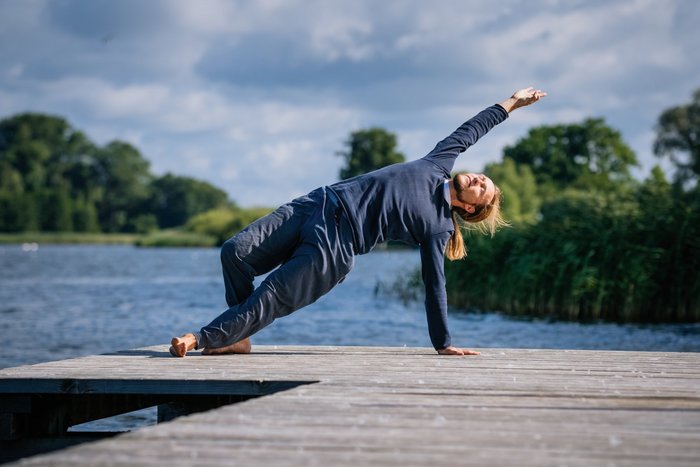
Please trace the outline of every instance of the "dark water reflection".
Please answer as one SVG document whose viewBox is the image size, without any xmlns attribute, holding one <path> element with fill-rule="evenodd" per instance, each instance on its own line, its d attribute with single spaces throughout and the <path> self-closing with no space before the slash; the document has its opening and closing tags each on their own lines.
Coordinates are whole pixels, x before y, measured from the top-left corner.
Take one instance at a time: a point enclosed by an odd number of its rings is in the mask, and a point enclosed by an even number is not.
<svg viewBox="0 0 700 467">
<path fill-rule="evenodd" d="M 0 367 L 5 367 L 150 345 L 167 343 L 172 335 L 198 329 L 225 308 L 217 249 L 144 249 L 125 246 L 42 246 L 36 252 L 26 252 L 16 245 L 0 246 L 0 326 L 9 342 L 0 354 Z M 335 290 L 312 305 L 276 322 L 252 339 L 256 344 L 430 346 L 422 303 L 404 304 L 389 296 L 374 296 L 377 281 L 392 282 L 397 274 L 417 266 L 419 259 L 415 251 L 390 251 L 374 253 L 357 258 L 355 269 Z M 700 351 L 700 325 L 645 325 L 585 324 L 515 319 L 495 313 L 472 314 L 451 312 L 450 325 L 455 345 L 478 347 Z"/>
</svg>

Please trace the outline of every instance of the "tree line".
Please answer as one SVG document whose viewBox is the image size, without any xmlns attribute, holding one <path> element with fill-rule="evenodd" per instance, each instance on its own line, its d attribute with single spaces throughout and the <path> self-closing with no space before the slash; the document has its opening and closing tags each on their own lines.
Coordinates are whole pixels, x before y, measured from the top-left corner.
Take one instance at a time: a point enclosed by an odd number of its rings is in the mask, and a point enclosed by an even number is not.
<svg viewBox="0 0 700 467">
<path fill-rule="evenodd" d="M 0 120 L 0 232 L 46 231 L 51 232 L 131 232 L 142 233 L 181 225 L 197 214 L 213 209 L 234 206 L 224 191 L 206 182 L 187 177 L 170 174 L 156 176 L 150 172 L 150 164 L 134 146 L 117 140 L 100 147 L 89 140 L 85 134 L 73 128 L 65 119 L 55 116 L 33 113 L 26 113 Z"/>
<path fill-rule="evenodd" d="M 511 314 L 586 321 L 600 319 L 625 322 L 694 322 L 700 319 L 700 88 L 688 104 L 668 108 L 658 117 L 653 151 L 657 156 L 669 158 L 676 170 L 671 181 L 657 165 L 642 182 L 631 176 L 630 169 L 638 165 L 636 155 L 619 133 L 600 118 L 590 118 L 578 123 L 535 127 L 513 145 L 505 148 L 501 162 L 487 165 L 484 171 L 501 189 L 503 196 L 502 208 L 511 225 L 490 239 L 471 231 L 465 236 L 469 254 L 465 261 L 447 262 L 445 268 L 449 300 L 452 306 L 461 309 L 496 310 Z M 340 177 L 362 173 L 396 162 L 395 137 L 378 128 L 353 133 L 347 143 L 347 150 L 339 154 L 347 160 Z M 388 287 L 402 299 L 416 298 L 422 287 L 419 271 L 412 271 Z"/>
<path fill-rule="evenodd" d="M 653 150 L 659 157 L 667 157 L 676 168 L 674 180 L 668 180 L 662 169 L 656 165 L 645 180 L 639 181 L 631 175 L 630 169 L 638 165 L 637 157 L 618 132 L 600 118 L 589 118 L 578 123 L 535 127 L 513 145 L 505 148 L 501 162 L 487 165 L 484 171 L 500 188 L 503 194 L 503 212 L 512 224 L 491 239 L 475 233 L 467 235 L 468 257 L 466 261 L 446 262 L 448 296 L 452 306 L 463 309 L 499 310 L 511 314 L 533 315 L 575 320 L 650 321 L 692 322 L 700 320 L 700 124 L 700 93 L 698 89 L 689 104 L 669 108 L 659 116 Z M 342 180 L 406 159 L 396 149 L 396 136 L 379 127 L 352 132 L 341 152 L 345 165 L 338 174 Z M 419 271 L 407 274 L 390 287 L 402 298 L 415 296 L 414 290 L 422 288 Z"/>
<path fill-rule="evenodd" d="M 535 127 L 512 146 L 506 147 L 500 162 L 487 165 L 485 171 L 503 191 L 503 212 L 512 224 L 491 239 L 475 234 L 467 234 L 468 260 L 446 263 L 448 294 L 451 306 L 580 320 L 600 319 L 626 321 L 699 321 L 700 313 L 700 89 L 688 104 L 669 108 L 659 116 L 653 150 L 659 157 L 667 157 L 677 169 L 671 181 L 658 166 L 642 182 L 631 176 L 630 169 L 638 164 L 635 154 L 618 133 L 601 119 L 591 118 L 578 123 Z M 28 113 L 0 120 L 0 231 L 144 232 L 178 226 L 216 245 L 267 212 L 267 208 L 244 210 L 228 199 L 224 191 L 205 182 L 171 174 L 156 177 L 137 149 L 118 140 L 99 147 L 60 117 Z M 339 175 L 343 179 L 406 159 L 396 149 L 396 136 L 382 128 L 353 131 L 339 154 L 346 162 Z M 415 274 L 406 274 L 406 281 L 416 287 Z"/>
<path fill-rule="evenodd" d="M 485 171 L 504 192 L 503 210 L 513 226 L 501 231 L 492 239 L 477 235 L 468 235 L 469 256 L 466 261 L 447 263 L 446 268 L 449 300 L 458 307 L 579 320 L 658 321 L 688 322 L 700 320 L 700 141 L 700 93 L 698 89 L 690 103 L 665 110 L 657 122 L 654 152 L 661 157 L 668 157 L 677 169 L 673 180 L 669 180 L 657 165 L 643 182 L 630 176 L 630 168 L 637 164 L 636 156 L 619 134 L 601 119 L 588 119 L 578 124 L 543 126 L 531 129 L 527 135 L 505 150 L 501 162 L 487 166 Z"/>
</svg>

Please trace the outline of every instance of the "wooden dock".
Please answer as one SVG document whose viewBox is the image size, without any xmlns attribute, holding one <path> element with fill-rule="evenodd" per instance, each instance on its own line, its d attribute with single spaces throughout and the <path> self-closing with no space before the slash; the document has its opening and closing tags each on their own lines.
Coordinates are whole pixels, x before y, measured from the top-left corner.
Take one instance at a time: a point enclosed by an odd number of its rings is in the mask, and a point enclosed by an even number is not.
<svg viewBox="0 0 700 467">
<path fill-rule="evenodd" d="M 124 410 L 148 404 L 162 406 L 163 419 L 169 419 L 167 407 L 183 413 L 212 408 L 139 430 L 20 460 L 22 465 L 243 465 L 247 466 L 482 465 L 700 465 L 700 354 L 689 353 L 484 349 L 479 357 L 443 357 L 429 349 L 409 348 L 255 346 L 251 355 L 203 356 L 196 352 L 183 359 L 172 358 L 162 346 L 0 370 L 0 410 L 6 434 L 17 437 L 60 431 L 67 425 L 115 407 Z"/>
</svg>

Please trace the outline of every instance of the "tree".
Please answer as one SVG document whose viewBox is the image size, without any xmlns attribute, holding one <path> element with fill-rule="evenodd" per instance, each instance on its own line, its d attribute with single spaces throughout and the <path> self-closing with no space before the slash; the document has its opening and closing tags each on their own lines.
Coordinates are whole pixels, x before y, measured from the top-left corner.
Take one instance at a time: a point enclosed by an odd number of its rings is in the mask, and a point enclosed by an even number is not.
<svg viewBox="0 0 700 467">
<path fill-rule="evenodd" d="M 503 200 L 502 205 L 502 211 L 506 219 L 513 222 L 533 222 L 537 220 L 540 203 L 540 199 L 537 194 L 537 186 L 530 166 L 523 164 L 517 164 L 511 159 L 507 157 L 500 163 L 487 164 L 484 173 L 491 178 L 501 191 Z"/>
<path fill-rule="evenodd" d="M 156 180 L 149 170 L 149 163 L 136 148 L 125 142 L 113 141 L 102 147 L 97 146 L 83 133 L 75 129 L 63 118 L 44 114 L 26 113 L 0 120 L 0 231 L 17 232 L 33 230 L 67 231 L 148 232 L 160 226 L 167 227 L 184 224 L 190 216 L 228 203 L 225 192 L 207 183 L 188 178 L 169 175 Z"/>
<path fill-rule="evenodd" d="M 73 205 L 67 188 L 59 186 L 55 188 L 46 190 L 42 193 L 41 214 L 41 229 L 45 231 L 54 231 L 67 232 L 73 230 Z"/>
<path fill-rule="evenodd" d="M 6 160 L 0 160 L 0 231 L 13 232 L 17 232 L 27 230 L 38 230 L 37 210 L 35 208 L 35 200 L 29 195 L 24 193 L 24 182 L 20 173 Z"/>
<path fill-rule="evenodd" d="M 389 165 L 406 161 L 404 155 L 396 150 L 397 140 L 395 135 L 381 128 L 374 127 L 353 132 L 345 144 L 347 149 L 336 154 L 345 159 L 345 165 L 340 171 L 339 175 L 342 180 L 366 173 Z"/>
<path fill-rule="evenodd" d="M 686 181 L 690 179 L 700 177 L 700 88 L 693 93 L 693 99 L 689 104 L 673 107 L 666 110 L 660 115 L 656 128 L 657 135 L 653 147 L 654 152 L 658 157 L 668 156 L 678 169 L 677 176 L 680 181 Z M 687 156 L 686 160 L 681 156 L 684 152 Z"/>
<path fill-rule="evenodd" d="M 99 232 L 99 228 L 97 212 L 95 205 L 92 201 L 88 199 L 82 194 L 75 197 L 73 215 L 73 227 L 76 232 Z"/>
<path fill-rule="evenodd" d="M 128 143 L 117 141 L 113 141 L 103 148 L 97 151 L 95 172 L 97 184 L 101 190 L 101 198 L 98 204 L 99 221 L 103 229 L 109 232 L 116 232 L 126 230 L 129 218 L 140 214 L 147 209 L 147 204 L 151 195 L 150 188 L 152 177 L 149 171 L 149 162 L 143 158 L 139 151 Z"/>
<path fill-rule="evenodd" d="M 518 164 L 525 164 L 531 167 L 541 193 L 548 199 L 552 193 L 571 186 L 602 191 L 614 190 L 632 181 L 629 167 L 637 165 L 636 157 L 633 151 L 623 140 L 619 132 L 606 125 L 603 119 L 587 119 L 580 124 L 542 126 L 531 129 L 526 137 L 522 138 L 513 146 L 505 147 L 504 155 Z"/>
<path fill-rule="evenodd" d="M 13 194 L 0 190 L 0 232 L 8 232 L 39 231 L 39 226 L 38 211 L 35 198 L 26 194 Z"/>
<path fill-rule="evenodd" d="M 229 203 L 226 192 L 206 182 L 187 177 L 178 176 L 168 173 L 154 180 L 152 186 L 153 190 L 152 209 L 158 220 L 160 228 L 166 228 L 178 226 L 185 224 L 189 218 L 195 215 L 215 208 L 224 206 Z"/>
<path fill-rule="evenodd" d="M 10 231 L 21 231 L 42 229 L 53 230 L 71 230 L 73 225 L 70 183 L 63 177 L 63 167 L 60 161 L 71 158 L 75 151 L 83 150 L 86 140 L 82 134 L 73 130 L 66 120 L 59 117 L 34 113 L 25 113 L 0 121 L 0 192 L 5 200 L 10 200 L 2 208 L 0 215 L 3 219 L 0 229 Z"/>
<path fill-rule="evenodd" d="M 189 219 L 184 230 L 198 234 L 212 237 L 216 239 L 216 243 L 220 245 L 233 235 L 237 233 L 256 220 L 270 213 L 272 209 L 263 207 L 243 209 L 233 205 L 226 207 L 216 208 L 199 214 Z"/>
</svg>

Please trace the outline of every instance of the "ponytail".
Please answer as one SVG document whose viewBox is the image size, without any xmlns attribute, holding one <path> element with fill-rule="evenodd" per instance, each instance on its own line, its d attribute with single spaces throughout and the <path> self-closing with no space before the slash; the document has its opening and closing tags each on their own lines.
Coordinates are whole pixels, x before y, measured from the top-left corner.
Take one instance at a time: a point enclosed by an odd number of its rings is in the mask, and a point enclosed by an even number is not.
<svg viewBox="0 0 700 467">
<path fill-rule="evenodd" d="M 451 215 L 454 226 L 454 231 L 447 244 L 445 252 L 445 256 L 450 260 L 459 260 L 467 257 L 467 249 L 465 245 L 461 229 L 475 227 L 484 233 L 487 233 L 493 236 L 498 228 L 509 226 L 508 222 L 503 219 L 500 209 L 501 197 L 501 193 L 497 186 L 494 196 L 490 203 L 478 207 L 472 214 L 463 209 L 458 207 L 451 207 Z"/>
<path fill-rule="evenodd" d="M 459 216 L 453 207 L 451 214 L 454 227 L 454 231 L 448 241 L 445 252 L 446 257 L 451 261 L 463 259 L 467 256 L 467 250 L 463 238 L 461 230 L 461 223 L 458 216 Z"/>
</svg>

